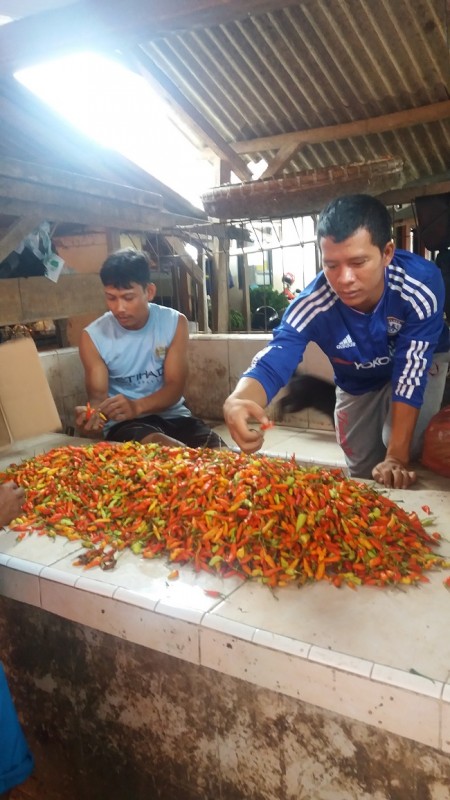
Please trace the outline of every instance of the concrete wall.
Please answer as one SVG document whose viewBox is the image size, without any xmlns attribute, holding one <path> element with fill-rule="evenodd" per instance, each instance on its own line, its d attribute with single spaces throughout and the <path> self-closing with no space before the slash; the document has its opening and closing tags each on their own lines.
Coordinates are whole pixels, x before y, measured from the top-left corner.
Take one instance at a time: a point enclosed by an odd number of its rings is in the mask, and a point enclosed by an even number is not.
<svg viewBox="0 0 450 800">
<path fill-rule="evenodd" d="M 186 390 L 186 398 L 190 407 L 194 413 L 206 419 L 218 420 L 222 419 L 222 407 L 226 398 L 235 387 L 242 373 L 251 363 L 253 357 L 271 341 L 271 334 L 239 334 L 205 335 L 191 335 L 189 354 L 189 378 Z M 300 366 L 300 371 L 332 380 L 333 373 L 330 362 L 317 345 L 312 343 L 307 346 L 304 358 Z M 295 427 L 306 428 L 333 429 L 330 421 L 319 413 L 310 410 L 286 416 L 283 424 Z M 270 408 L 271 413 L 274 413 L 274 406 L 282 391 L 274 400 Z"/>
<path fill-rule="evenodd" d="M 209 421 L 218 422 L 222 420 L 222 407 L 226 398 L 234 388 L 242 372 L 249 366 L 254 355 L 270 341 L 271 335 L 259 334 L 211 335 L 191 334 L 189 349 L 189 376 L 185 394 L 188 405 L 195 415 Z M 40 357 L 65 430 L 74 424 L 73 410 L 76 405 L 85 403 L 84 373 L 77 348 L 67 348 L 59 350 L 40 353 Z M 332 379 L 332 369 L 329 361 L 317 345 L 311 343 L 307 348 L 300 370 L 321 377 Z M 306 410 L 295 414 L 287 415 L 283 424 L 294 427 L 332 430 L 331 422 L 318 412 Z"/>
<path fill-rule="evenodd" d="M 25 784 L 28 800 L 196 800 L 449 800 L 450 756 L 434 749 L 351 719 L 351 698 L 348 718 L 312 705 L 71 622 L 39 609 L 0 597 L 0 648 L 12 693 L 37 765 L 33 778 Z"/>
<path fill-rule="evenodd" d="M 20 323 L 27 323 L 44 319 L 64 319 L 83 314 L 91 314 L 93 318 L 104 312 L 105 305 L 101 282 L 97 273 L 83 275 L 75 274 L 62 274 L 56 284 L 45 277 L 35 277 L 0 280 L 0 326 Z"/>
</svg>

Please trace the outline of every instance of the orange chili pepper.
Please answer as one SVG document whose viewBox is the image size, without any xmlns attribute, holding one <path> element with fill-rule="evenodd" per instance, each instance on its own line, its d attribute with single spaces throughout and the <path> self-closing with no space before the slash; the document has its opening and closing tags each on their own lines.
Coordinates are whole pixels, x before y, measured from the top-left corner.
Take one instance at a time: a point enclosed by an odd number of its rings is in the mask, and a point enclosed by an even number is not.
<svg viewBox="0 0 450 800">
<path fill-rule="evenodd" d="M 81 539 L 87 550 L 76 562 L 79 566 L 109 568 L 115 567 L 115 553 L 127 547 L 144 558 L 164 557 L 175 563 L 192 563 L 195 570 L 254 579 L 273 587 L 326 579 L 336 586 L 411 584 L 428 580 L 423 573 L 435 567 L 450 568 L 450 563 L 434 551 L 439 539 L 439 533 L 428 534 L 416 513 L 408 513 L 368 484 L 344 478 L 340 470 L 315 467 L 304 469 L 292 460 L 223 451 L 204 451 L 127 443 L 99 442 L 91 446 L 58 448 L 0 473 L 0 480 L 13 479 L 28 491 L 23 516 L 17 519 L 16 533 L 35 530 L 41 534 L 66 536 L 69 540 Z"/>
<path fill-rule="evenodd" d="M 273 421 L 269 421 L 268 423 L 261 423 L 260 428 L 261 431 L 264 431 L 273 428 L 275 424 Z"/>
</svg>

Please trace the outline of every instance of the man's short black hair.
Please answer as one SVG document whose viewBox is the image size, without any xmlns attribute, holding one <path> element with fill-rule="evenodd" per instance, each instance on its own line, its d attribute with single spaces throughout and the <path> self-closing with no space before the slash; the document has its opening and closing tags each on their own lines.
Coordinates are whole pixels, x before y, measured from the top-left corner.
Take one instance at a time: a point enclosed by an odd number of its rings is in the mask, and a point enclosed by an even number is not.
<svg viewBox="0 0 450 800">
<path fill-rule="evenodd" d="M 333 238 L 337 242 L 341 242 L 355 234 L 358 229 L 365 228 L 370 234 L 373 245 L 383 251 L 385 246 L 392 238 L 392 228 L 390 215 L 388 210 L 384 204 L 376 198 L 365 194 L 356 194 L 339 197 L 333 200 L 323 209 L 319 216 L 317 228 L 317 240 L 320 247 L 320 240 L 325 237 Z"/>
<path fill-rule="evenodd" d="M 133 282 L 146 287 L 151 281 L 149 260 L 145 252 L 133 249 L 132 247 L 119 250 L 107 257 L 100 270 L 100 278 L 104 286 L 113 286 L 118 289 L 129 288 Z"/>
</svg>

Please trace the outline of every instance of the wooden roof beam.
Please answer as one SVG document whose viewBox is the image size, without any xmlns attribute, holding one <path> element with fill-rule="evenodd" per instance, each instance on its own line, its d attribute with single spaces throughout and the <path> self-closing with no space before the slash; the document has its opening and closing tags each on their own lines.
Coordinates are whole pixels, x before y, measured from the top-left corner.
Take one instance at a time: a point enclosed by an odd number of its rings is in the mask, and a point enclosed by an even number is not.
<svg viewBox="0 0 450 800">
<path fill-rule="evenodd" d="M 80 195 L 107 200 L 126 202 L 134 205 L 153 210 L 163 210 L 163 198 L 160 194 L 70 172 L 45 165 L 13 158 L 0 157 L 0 194 L 4 196 L 18 196 L 19 188 L 25 186 L 30 193 L 35 192 L 38 201 L 40 189 L 44 192 L 49 189 L 60 190 L 67 193 L 68 202 L 65 204 L 70 204 L 72 198 Z M 10 184 L 14 186 L 13 194 L 9 195 L 5 194 Z"/>
<path fill-rule="evenodd" d="M 404 128 L 450 118 L 450 99 L 428 105 L 371 118 L 334 125 L 257 138 L 251 140 L 235 142 L 231 145 L 234 151 L 239 154 L 247 154 L 293 147 L 290 156 L 301 146 L 345 139 Z"/>
<path fill-rule="evenodd" d="M 434 176 L 428 176 L 410 183 L 400 188 L 390 190 L 379 195 L 379 199 L 387 205 L 394 205 L 414 202 L 415 198 L 420 197 L 446 193 L 450 193 L 450 170 Z"/>
<path fill-rule="evenodd" d="M 248 0 L 244 3 L 240 0 L 151 0 L 90 0 L 79 0 L 69 5 L 30 15 L 0 27 L 0 72 L 12 72 L 74 51 L 103 48 L 110 49 L 125 47 L 153 38 L 168 35 L 173 32 L 196 28 L 203 28 L 297 4 L 294 0 Z"/>
<path fill-rule="evenodd" d="M 284 168 L 290 161 L 295 154 L 302 146 L 295 143 L 291 143 L 280 148 L 274 158 L 270 162 L 267 167 L 261 175 L 261 179 L 265 179 L 271 177 L 275 177 L 281 173 Z"/>
<path fill-rule="evenodd" d="M 18 217 L 37 217 L 41 220 L 113 227 L 125 231 L 157 231 L 162 227 L 198 223 L 199 219 L 174 214 L 164 209 L 161 195 L 147 191 L 67 172 L 42 165 L 6 158 L 0 160 L 0 213 Z M 18 235 L 19 228 L 6 232 L 10 240 Z"/>
</svg>

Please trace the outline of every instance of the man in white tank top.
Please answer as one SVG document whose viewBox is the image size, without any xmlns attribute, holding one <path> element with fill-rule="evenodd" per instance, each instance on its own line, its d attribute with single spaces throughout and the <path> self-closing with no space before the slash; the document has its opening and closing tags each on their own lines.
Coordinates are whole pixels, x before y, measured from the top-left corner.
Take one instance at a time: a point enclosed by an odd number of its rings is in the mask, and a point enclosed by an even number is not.
<svg viewBox="0 0 450 800">
<path fill-rule="evenodd" d="M 151 280 L 149 263 L 145 253 L 128 248 L 114 253 L 107 258 L 100 270 L 108 311 L 84 329 L 81 335 L 79 347 L 80 357 L 84 366 L 88 405 L 76 407 L 76 424 L 82 434 L 103 431 L 105 438 L 112 441 L 135 441 L 194 447 L 222 448 L 227 446 L 222 439 L 201 420 L 193 416 L 185 403 L 183 394 L 187 373 L 188 322 L 185 316 L 176 310 L 153 303 L 157 287 Z"/>
</svg>

